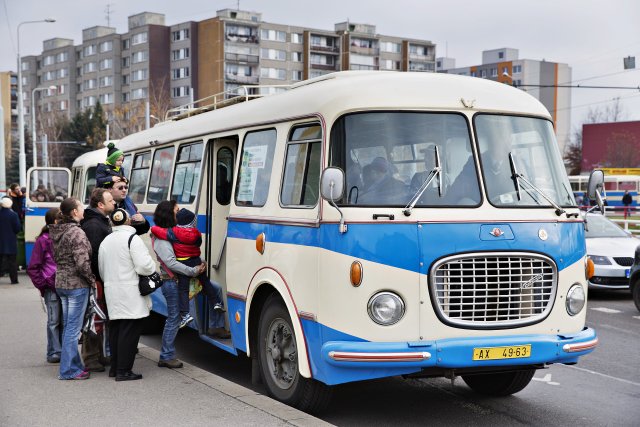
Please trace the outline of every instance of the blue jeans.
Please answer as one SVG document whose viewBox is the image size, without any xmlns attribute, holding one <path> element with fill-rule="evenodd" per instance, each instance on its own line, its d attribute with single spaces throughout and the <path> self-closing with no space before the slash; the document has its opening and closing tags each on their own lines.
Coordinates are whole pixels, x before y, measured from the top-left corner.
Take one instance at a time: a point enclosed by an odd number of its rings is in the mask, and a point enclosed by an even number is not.
<svg viewBox="0 0 640 427">
<path fill-rule="evenodd" d="M 61 340 L 63 327 L 62 322 L 62 309 L 60 299 L 54 290 L 48 289 L 44 289 L 44 298 L 47 311 L 47 360 L 55 358 L 60 358 L 61 352 Z"/>
<path fill-rule="evenodd" d="M 78 349 L 78 343 L 85 312 L 88 302 L 89 288 L 69 289 L 63 289 L 59 288 L 57 291 L 61 301 L 63 313 L 63 329 L 61 357 L 59 375 L 59 379 L 71 379 L 83 372 L 84 368 Z"/>
<path fill-rule="evenodd" d="M 180 314 L 178 306 L 178 288 L 175 280 L 165 280 L 161 289 L 165 298 L 167 306 L 167 317 L 162 336 L 162 345 L 159 359 L 165 361 L 175 359 L 175 339 L 179 329 L 180 319 Z"/>
</svg>

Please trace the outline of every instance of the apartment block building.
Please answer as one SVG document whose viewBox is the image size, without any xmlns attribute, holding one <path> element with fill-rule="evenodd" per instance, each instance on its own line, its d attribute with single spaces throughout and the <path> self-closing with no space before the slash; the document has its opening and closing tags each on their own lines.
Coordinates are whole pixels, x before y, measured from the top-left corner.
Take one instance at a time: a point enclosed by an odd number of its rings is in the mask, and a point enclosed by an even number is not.
<svg viewBox="0 0 640 427">
<path fill-rule="evenodd" d="M 36 88 L 56 88 L 36 91 L 35 102 L 38 114 L 43 113 L 64 114 L 70 117 L 100 101 L 111 121 L 117 109 L 128 119 L 134 107 L 148 100 L 161 110 L 186 104 L 194 100 L 225 92 L 228 97 L 242 92 L 241 86 L 266 85 L 261 94 L 282 91 L 286 85 L 332 72 L 352 70 L 435 71 L 435 45 L 431 41 L 379 35 L 374 25 L 345 22 L 335 24 L 333 31 L 264 22 L 261 13 L 228 9 L 217 11 L 216 16 L 199 22 L 190 21 L 166 26 L 164 14 L 145 12 L 128 17 L 128 32 L 119 35 L 113 27 L 95 26 L 83 30 L 81 44 L 75 45 L 73 40 L 56 38 L 44 41 L 42 54 L 22 57 L 25 115 L 32 114 L 31 93 Z M 120 122 L 120 134 L 138 130 Z M 31 128 L 29 117 L 25 117 L 25 123 Z"/>
<path fill-rule="evenodd" d="M 520 59 L 518 50 L 511 47 L 482 51 L 482 64 L 474 66 L 455 68 L 455 61 L 451 58 L 437 58 L 438 72 L 448 73 L 489 79 L 507 84 L 511 84 L 527 92 L 539 100 L 549 111 L 553 119 L 556 135 L 561 154 L 569 143 L 571 130 L 570 108 L 571 104 L 571 89 L 556 87 L 560 84 L 568 84 L 572 78 L 571 67 L 564 63 L 559 63 L 542 60 Z"/>
<path fill-rule="evenodd" d="M 0 119 L 3 120 L 4 127 L 5 155 L 5 161 L 11 159 L 13 143 L 18 140 L 17 131 L 18 127 L 17 120 L 18 116 L 17 111 L 17 104 L 18 84 L 17 73 L 8 71 L 6 72 L 0 72 L 0 104 L 2 107 L 2 116 Z"/>
</svg>

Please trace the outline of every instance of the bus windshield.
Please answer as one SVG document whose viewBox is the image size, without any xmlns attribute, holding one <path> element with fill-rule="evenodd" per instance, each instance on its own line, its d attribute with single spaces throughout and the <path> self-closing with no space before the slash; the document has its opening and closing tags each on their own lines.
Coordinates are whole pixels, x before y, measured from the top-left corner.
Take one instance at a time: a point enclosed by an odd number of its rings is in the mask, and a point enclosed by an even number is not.
<svg viewBox="0 0 640 427">
<path fill-rule="evenodd" d="M 575 206 L 575 200 L 558 151 L 551 121 L 536 118 L 499 115 L 477 114 L 474 120 L 486 192 L 489 202 L 498 207 L 530 206 L 551 206 L 537 191 L 519 181 L 519 186 L 514 182 L 512 168 L 557 204 L 561 206 Z M 513 164 L 509 161 L 509 152 L 512 156 Z"/>
<path fill-rule="evenodd" d="M 346 177 L 346 196 L 342 201 L 342 206 L 406 206 L 419 191 L 436 162 L 436 146 L 438 150 L 442 173 L 429 184 L 416 203 L 415 207 L 448 206 L 478 206 L 481 200 L 478 177 L 473 157 L 468 123 L 463 115 L 449 113 L 391 112 L 369 112 L 346 115 L 340 118 L 333 127 L 331 137 L 331 164 L 344 169 Z"/>
</svg>

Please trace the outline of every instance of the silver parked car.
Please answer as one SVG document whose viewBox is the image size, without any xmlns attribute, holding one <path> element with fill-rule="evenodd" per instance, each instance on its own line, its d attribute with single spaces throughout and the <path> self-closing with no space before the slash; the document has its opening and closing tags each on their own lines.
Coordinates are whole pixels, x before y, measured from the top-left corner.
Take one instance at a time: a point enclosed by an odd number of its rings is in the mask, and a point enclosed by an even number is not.
<svg viewBox="0 0 640 427">
<path fill-rule="evenodd" d="M 600 214 L 587 214 L 586 245 L 588 255 L 594 263 L 595 269 L 594 275 L 589 281 L 589 289 L 629 289 L 629 279 L 631 266 L 633 266 L 635 250 L 640 241 L 613 222 Z"/>
</svg>

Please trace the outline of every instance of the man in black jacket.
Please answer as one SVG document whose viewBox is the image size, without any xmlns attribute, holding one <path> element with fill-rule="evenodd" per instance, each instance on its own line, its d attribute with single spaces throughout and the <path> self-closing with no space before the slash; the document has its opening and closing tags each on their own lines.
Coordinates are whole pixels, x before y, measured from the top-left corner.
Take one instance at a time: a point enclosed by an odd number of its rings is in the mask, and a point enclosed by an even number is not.
<svg viewBox="0 0 640 427">
<path fill-rule="evenodd" d="M 109 190 L 102 188 L 96 188 L 91 192 L 90 207 L 84 211 L 84 218 L 81 222 L 81 227 L 87 236 L 92 248 L 91 261 L 92 271 L 96 278 L 97 300 L 99 305 L 106 311 L 103 288 L 98 266 L 98 254 L 100 245 L 106 236 L 111 233 L 111 226 L 109 220 L 109 215 L 115 208 L 115 202 Z M 101 372 L 105 370 L 104 366 L 107 361 L 104 356 L 103 345 L 104 333 L 104 329 L 96 336 L 87 333 L 83 334 L 82 355 L 86 368 L 90 371 L 97 372 Z"/>
</svg>

